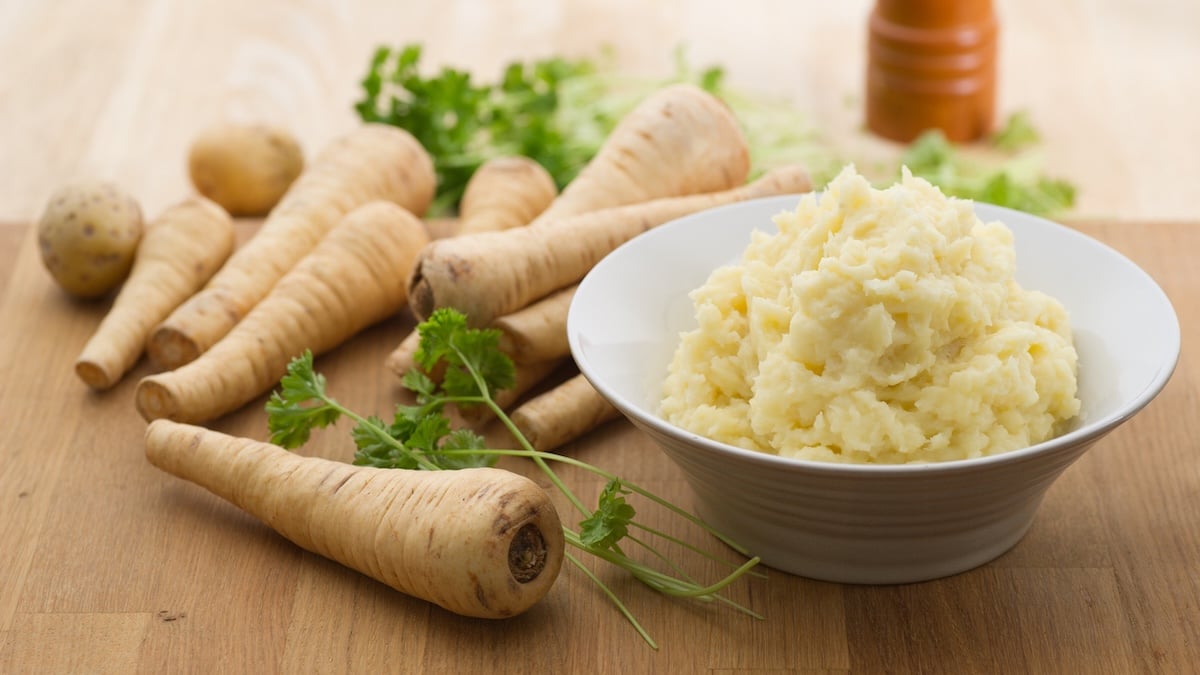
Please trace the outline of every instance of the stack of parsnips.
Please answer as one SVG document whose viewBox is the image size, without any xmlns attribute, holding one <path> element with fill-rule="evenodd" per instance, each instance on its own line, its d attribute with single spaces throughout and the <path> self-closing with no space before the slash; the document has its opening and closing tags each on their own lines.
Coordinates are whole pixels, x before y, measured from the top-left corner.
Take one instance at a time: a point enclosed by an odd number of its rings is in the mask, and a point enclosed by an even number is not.
<svg viewBox="0 0 1200 675">
<path fill-rule="evenodd" d="M 811 183 L 807 170 L 797 165 L 781 166 L 747 184 L 751 164 L 747 144 L 731 111 L 718 99 L 696 87 L 682 84 L 666 87 L 644 101 L 619 123 L 595 157 L 557 197 L 538 208 L 536 218 L 511 218 L 508 223 L 526 223 L 493 231 L 475 231 L 431 242 L 418 257 L 409 286 L 410 309 L 422 320 L 441 307 L 457 308 L 473 325 L 501 330 L 501 343 L 518 368 L 517 386 L 502 395 L 505 407 L 519 402 L 510 417 L 539 451 L 557 448 L 618 414 L 578 373 L 537 396 L 520 402 L 520 398 L 570 359 L 565 330 L 567 311 L 575 286 L 598 261 L 621 244 L 658 225 L 704 209 L 748 199 L 810 191 Z M 390 355 L 387 366 L 401 376 L 411 367 L 418 339 L 411 335 Z M 463 222 L 470 222 L 469 202 L 463 205 Z"/>
</svg>

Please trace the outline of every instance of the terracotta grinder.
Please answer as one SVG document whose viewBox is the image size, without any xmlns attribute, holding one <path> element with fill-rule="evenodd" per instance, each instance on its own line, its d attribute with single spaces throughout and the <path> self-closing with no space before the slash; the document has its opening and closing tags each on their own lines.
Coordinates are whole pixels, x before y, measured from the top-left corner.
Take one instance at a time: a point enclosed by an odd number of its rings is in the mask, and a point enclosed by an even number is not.
<svg viewBox="0 0 1200 675">
<path fill-rule="evenodd" d="M 876 135 L 906 143 L 928 129 L 940 129 L 950 141 L 968 142 L 986 135 L 992 128 L 995 102 L 997 23 L 991 0 L 877 0 L 869 21 L 868 60 L 866 79 L 866 126 Z"/>
</svg>

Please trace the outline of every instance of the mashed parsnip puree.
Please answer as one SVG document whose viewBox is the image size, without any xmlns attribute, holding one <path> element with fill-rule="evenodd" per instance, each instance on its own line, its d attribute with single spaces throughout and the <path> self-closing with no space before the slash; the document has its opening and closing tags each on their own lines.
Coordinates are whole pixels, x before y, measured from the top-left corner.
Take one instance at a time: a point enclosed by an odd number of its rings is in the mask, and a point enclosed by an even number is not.
<svg viewBox="0 0 1200 675">
<path fill-rule="evenodd" d="M 665 381 L 661 412 L 665 419 L 691 432 L 740 447 L 802 459 L 864 463 L 934 462 L 991 455 L 1029 446 L 1062 432 L 1064 423 L 1078 413 L 1077 360 L 1066 312 L 1058 301 L 1040 292 L 1024 289 L 1014 280 L 1015 254 L 1011 232 L 1001 223 L 984 223 L 973 213 L 972 202 L 945 197 L 936 187 L 905 172 L 900 182 L 880 191 L 849 166 L 821 193 L 802 196 L 796 210 L 775 216 L 778 234 L 755 232 L 739 263 L 718 269 L 692 295 L 698 327 L 683 334 Z"/>
</svg>

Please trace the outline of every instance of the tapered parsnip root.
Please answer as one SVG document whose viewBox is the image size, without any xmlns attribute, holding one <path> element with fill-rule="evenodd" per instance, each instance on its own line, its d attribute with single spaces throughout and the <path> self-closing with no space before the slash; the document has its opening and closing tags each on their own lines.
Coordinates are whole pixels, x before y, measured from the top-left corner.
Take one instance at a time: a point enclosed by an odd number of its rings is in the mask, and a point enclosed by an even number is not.
<svg viewBox="0 0 1200 675">
<path fill-rule="evenodd" d="M 446 471 L 425 471 L 361 467 L 314 457 L 296 455 L 277 446 L 165 420 L 155 420 L 145 431 L 145 452 L 150 463 L 171 474 L 197 484 L 260 519 L 296 545 L 350 567 L 405 594 L 425 600 L 458 614 L 483 618 L 506 618 L 522 613 L 544 597 L 557 578 L 565 552 L 561 522 L 548 494 L 529 479 L 507 471 L 487 468 Z"/>
<path fill-rule="evenodd" d="M 566 329 L 566 319 L 571 301 L 578 286 L 571 286 L 548 296 L 512 313 L 499 317 L 492 322 L 491 327 L 500 331 L 499 347 L 516 363 L 528 363 L 558 359 L 570 355 Z"/>
<path fill-rule="evenodd" d="M 197 195 L 170 207 L 148 226 L 139 244 L 132 269 L 109 311 L 76 359 L 75 372 L 89 386 L 98 390 L 108 389 L 117 383 L 142 355 L 151 330 L 204 284 L 229 256 L 236 244 L 231 218 L 219 205 Z"/>
<path fill-rule="evenodd" d="M 658 198 L 719 191 L 744 183 L 750 171 L 749 149 L 734 116 L 724 102 L 690 83 L 667 86 L 648 97 L 618 123 L 595 156 L 563 190 L 561 195 L 533 222 L 540 223 L 609 207 L 643 202 Z"/>
<path fill-rule="evenodd" d="M 513 422 L 536 450 L 550 452 L 578 438 L 605 423 L 620 417 L 619 411 L 596 391 L 583 375 L 579 374 L 567 380 L 550 390 L 521 404 L 510 415 Z"/>
<path fill-rule="evenodd" d="M 458 234 L 462 235 L 488 231 L 498 231 L 526 225 L 547 208 L 557 195 L 557 188 L 551 175 L 534 160 L 519 155 L 489 160 L 479 167 L 468 182 L 459 207 L 460 222 Z"/>
<path fill-rule="evenodd" d="M 187 422 L 204 422 L 236 409 L 270 389 L 285 374 L 288 362 L 308 349 L 317 355 L 333 348 L 362 329 L 396 313 L 406 302 L 405 281 L 420 249 L 429 242 L 423 223 L 391 202 L 372 202 L 351 212 L 258 303 L 223 339 L 195 360 L 175 370 L 144 377 L 135 392 L 136 407 L 146 420 L 164 417 Z"/>
<path fill-rule="evenodd" d="M 546 295 L 577 282 L 603 257 L 638 234 L 676 218 L 719 205 L 763 197 L 811 191 L 811 181 L 806 170 L 793 164 L 776 168 L 750 184 L 719 192 L 661 199 L 582 214 L 559 221 L 508 230 L 434 241 L 422 252 L 409 284 L 412 312 L 424 320 L 438 307 L 452 307 L 464 313 L 473 326 L 485 326 L 497 317 L 517 310 Z"/>
<path fill-rule="evenodd" d="M 253 237 L 237 250 L 205 287 L 176 310 L 156 328 L 147 347 L 151 359 L 165 369 L 175 368 L 194 359 L 227 333 L 345 214 L 372 200 L 388 200 L 419 216 L 428 208 L 434 192 L 435 178 L 431 159 L 419 143 L 407 132 L 387 125 L 367 124 L 339 138 L 323 150 L 296 180 Z"/>
</svg>

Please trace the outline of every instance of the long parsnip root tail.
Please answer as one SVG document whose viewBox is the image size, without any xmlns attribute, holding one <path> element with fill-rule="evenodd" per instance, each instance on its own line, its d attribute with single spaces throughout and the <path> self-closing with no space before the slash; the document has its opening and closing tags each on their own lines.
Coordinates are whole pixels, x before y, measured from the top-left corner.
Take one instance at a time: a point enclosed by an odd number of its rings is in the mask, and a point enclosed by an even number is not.
<svg viewBox="0 0 1200 675">
<path fill-rule="evenodd" d="M 114 386 L 143 354 L 146 341 L 153 327 L 202 286 L 228 257 L 234 248 L 235 237 L 231 218 L 217 203 L 195 195 L 169 207 L 149 224 L 139 244 L 131 273 L 115 299 L 111 308 L 77 358 L 75 368 L 77 375 L 92 389 L 103 390 Z"/>
<path fill-rule="evenodd" d="M 557 195 L 557 187 L 550 173 L 534 160 L 520 156 L 507 156 L 489 160 L 477 169 L 467 184 L 459 208 L 460 222 L 458 234 L 463 235 L 481 232 L 503 230 L 528 224 L 548 207 Z"/>
<path fill-rule="evenodd" d="M 558 576 L 565 552 L 561 521 L 549 496 L 531 480 L 508 471 L 487 468 L 450 471 L 416 471 L 353 466 L 320 458 L 296 455 L 274 445 L 166 420 L 156 420 L 146 428 L 145 453 L 150 463 L 171 474 L 197 484 L 260 519 L 296 545 L 343 564 L 408 595 L 426 600 L 457 614 L 483 618 L 506 618 L 525 612 L 548 592 Z"/>
<path fill-rule="evenodd" d="M 648 201 L 654 199 L 724 190 L 746 182 L 750 169 L 749 149 L 735 117 L 727 105 L 711 94 L 691 84 L 675 84 L 663 88 L 647 97 L 618 123 L 594 157 L 563 190 L 561 195 L 535 220 L 535 224 L 604 208 Z"/>
<path fill-rule="evenodd" d="M 134 395 L 137 408 L 146 420 L 165 417 L 184 422 L 203 422 L 232 411 L 269 390 L 285 374 L 289 361 L 309 349 L 316 355 L 332 349 L 361 330 L 398 312 L 406 302 L 405 282 L 420 249 L 429 242 L 426 229 L 417 218 L 392 202 L 374 201 L 354 210 L 282 279 L 260 303 L 220 341 L 194 361 L 171 371 L 143 377 Z"/>
<path fill-rule="evenodd" d="M 434 193 L 436 180 L 431 157 L 414 137 L 403 130 L 384 124 L 365 124 L 333 141 L 306 167 L 252 238 L 239 248 L 203 289 L 186 301 L 156 328 L 147 347 L 150 359 L 165 369 L 173 369 L 190 361 L 217 342 L 269 292 L 274 285 L 332 229 L 345 214 L 372 200 L 388 200 L 419 216 L 428 208 Z"/>
<path fill-rule="evenodd" d="M 761 197 L 808 192 L 812 187 L 808 172 L 798 164 L 776 167 L 753 182 L 719 192 L 665 198 L 586 213 L 555 221 L 502 231 L 435 241 L 422 252 L 409 283 L 411 307 L 417 317 L 425 319 L 438 307 L 451 307 L 465 314 L 473 326 L 485 326 L 495 318 L 515 311 L 554 291 L 577 283 L 598 261 L 621 244 L 650 229 L 680 217 L 712 207 Z"/>
<path fill-rule="evenodd" d="M 582 374 L 578 374 L 544 393 L 525 402 L 515 409 L 510 416 L 513 422 L 536 450 L 549 452 L 555 450 L 607 422 L 621 417 L 619 411 L 596 391 Z"/>
</svg>

